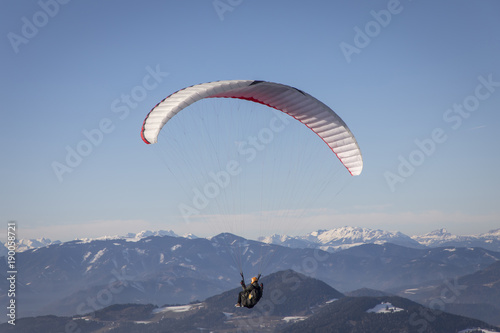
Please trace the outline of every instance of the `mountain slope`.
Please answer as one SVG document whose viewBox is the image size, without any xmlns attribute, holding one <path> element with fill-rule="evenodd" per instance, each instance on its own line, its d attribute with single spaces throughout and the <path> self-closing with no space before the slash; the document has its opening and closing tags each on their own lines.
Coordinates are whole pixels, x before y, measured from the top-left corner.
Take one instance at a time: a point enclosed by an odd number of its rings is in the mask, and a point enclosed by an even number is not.
<svg viewBox="0 0 500 333">
<path fill-rule="evenodd" d="M 411 294 L 401 294 L 411 298 L 425 305 L 433 305 L 438 306 L 444 310 L 454 314 L 465 315 L 482 320 L 494 325 L 500 325 L 500 261 L 497 261 L 484 269 L 474 273 L 453 279 L 442 281 L 438 284 L 412 289 Z"/>
<path fill-rule="evenodd" d="M 500 253 L 477 248 L 468 249 L 464 248 L 444 248 L 422 249 L 407 248 L 388 243 L 382 245 L 368 244 L 350 248 L 331 255 L 331 263 L 333 268 L 330 274 L 330 279 L 324 279 L 342 291 L 357 289 L 361 287 L 390 291 L 399 286 L 418 284 L 438 278 L 447 278 L 462 275 L 466 272 L 474 272 L 489 265 L 500 258 Z M 366 279 L 367 274 L 371 280 Z"/>
<path fill-rule="evenodd" d="M 378 332 L 424 332 L 428 333 L 457 332 L 472 328 L 494 329 L 494 327 L 478 320 L 458 316 L 439 311 L 434 311 L 409 300 L 395 296 L 390 297 L 346 297 L 330 304 L 321 309 L 316 313 L 303 321 L 289 325 L 279 331 L 283 333 L 322 332 L 337 333 Z"/>
<path fill-rule="evenodd" d="M 263 299 L 252 309 L 267 315 L 272 315 L 285 316 L 290 314 L 299 315 L 311 314 L 311 309 L 331 300 L 344 297 L 344 295 L 328 285 L 321 281 L 290 270 L 273 273 L 269 276 L 261 278 L 261 281 L 264 285 L 264 290 Z M 236 288 L 224 293 L 208 298 L 205 302 L 208 306 L 228 312 L 235 312 L 234 305 L 236 301 L 238 293 L 243 289 Z"/>
</svg>

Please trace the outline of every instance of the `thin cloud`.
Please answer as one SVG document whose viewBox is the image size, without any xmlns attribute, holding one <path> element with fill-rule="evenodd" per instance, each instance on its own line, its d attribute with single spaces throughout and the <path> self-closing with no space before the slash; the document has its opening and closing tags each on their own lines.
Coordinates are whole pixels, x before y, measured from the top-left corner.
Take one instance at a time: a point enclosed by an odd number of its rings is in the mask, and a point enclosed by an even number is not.
<svg viewBox="0 0 500 333">
<path fill-rule="evenodd" d="M 483 129 L 487 127 L 487 125 L 478 125 L 480 126 L 476 126 L 468 129 L 469 131 L 473 131 Z"/>
</svg>

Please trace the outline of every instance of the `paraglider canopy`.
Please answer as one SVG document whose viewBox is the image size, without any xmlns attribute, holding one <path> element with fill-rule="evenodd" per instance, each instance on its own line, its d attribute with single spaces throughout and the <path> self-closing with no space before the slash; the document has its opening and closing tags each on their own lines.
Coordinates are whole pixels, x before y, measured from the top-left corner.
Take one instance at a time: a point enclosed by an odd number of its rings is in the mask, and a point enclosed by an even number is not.
<svg viewBox="0 0 500 333">
<path fill-rule="evenodd" d="M 269 106 L 285 113 L 301 122 L 319 136 L 330 148 L 334 152 L 341 162 L 353 176 L 361 173 L 363 166 L 361 151 L 355 138 L 345 123 L 333 110 L 317 99 L 298 89 L 282 84 L 264 81 L 246 80 L 224 80 L 194 85 L 175 92 L 156 105 L 149 113 L 144 121 L 141 132 L 141 137 L 146 144 L 155 144 L 158 140 L 158 136 L 162 128 L 173 116 L 190 105 L 204 98 L 231 98 L 242 99 Z"/>
</svg>

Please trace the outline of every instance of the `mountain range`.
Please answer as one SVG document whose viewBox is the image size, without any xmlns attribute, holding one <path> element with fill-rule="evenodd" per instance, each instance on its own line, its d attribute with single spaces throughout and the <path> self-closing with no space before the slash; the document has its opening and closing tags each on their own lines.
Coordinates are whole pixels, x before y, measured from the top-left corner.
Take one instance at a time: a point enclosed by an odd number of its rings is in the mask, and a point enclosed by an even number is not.
<svg viewBox="0 0 500 333">
<path fill-rule="evenodd" d="M 0 326 L 1 332 L 57 332 L 68 331 L 86 333 L 112 332 L 116 333 L 199 332 L 301 332 L 340 332 L 345 333 L 368 332 L 427 332 L 431 333 L 452 332 L 466 333 L 479 332 L 497 332 L 499 328 L 476 319 L 455 315 L 418 304 L 410 300 L 396 296 L 347 296 L 321 281 L 290 270 L 286 270 L 273 273 L 260 279 L 264 286 L 264 294 L 261 300 L 253 309 L 235 308 L 233 304 L 240 289 L 235 288 L 200 301 L 179 305 L 127 304 L 117 304 L 83 314 L 72 316 L 43 316 L 18 319 L 15 327 L 6 323 Z"/>
<path fill-rule="evenodd" d="M 366 228 L 346 226 L 329 230 L 320 230 L 312 232 L 304 236 L 300 236 L 274 235 L 260 238 L 257 240 L 267 243 L 296 248 L 319 248 L 326 251 L 332 252 L 363 244 L 372 243 L 377 244 L 390 243 L 412 248 L 438 247 L 443 246 L 468 247 L 481 247 L 495 251 L 500 251 L 500 229 L 493 230 L 489 232 L 480 234 L 467 236 L 453 235 L 443 228 L 423 235 L 415 236 L 408 236 L 400 232 L 395 232 Z"/>
<path fill-rule="evenodd" d="M 390 243 L 407 247 L 418 248 L 447 246 L 462 247 L 480 247 L 495 251 L 500 251 L 500 228 L 476 235 L 453 235 L 443 228 L 423 235 L 413 236 L 408 236 L 400 232 L 387 231 L 376 229 L 346 226 L 327 230 L 318 230 L 303 236 L 274 235 L 258 238 L 257 240 L 265 243 L 294 248 L 317 248 L 325 251 L 332 252 L 363 244 L 372 243 L 377 244 Z M 172 230 L 147 231 L 136 233 L 129 233 L 124 236 L 105 236 L 93 239 L 79 239 L 79 241 L 90 241 L 95 240 L 118 239 L 130 241 L 135 241 L 152 236 L 165 236 L 180 237 Z M 61 243 L 59 240 L 53 241 L 47 238 L 18 240 L 17 251 L 22 252 L 27 250 Z M 5 247 L 0 244 L 0 256 L 6 255 L 7 251 Z M 187 234 L 182 237 L 192 239 L 197 238 L 194 234 Z"/>
<path fill-rule="evenodd" d="M 165 232 L 121 237 L 107 237 L 95 240 L 78 240 L 26 250 L 17 254 L 18 273 L 16 298 L 22 304 L 17 315 L 21 317 L 47 315 L 70 316 L 98 311 L 113 304 L 187 304 L 217 295 L 233 288 L 239 284 L 240 270 L 249 276 L 262 272 L 266 276 L 278 271 L 292 269 L 297 272 L 322 281 L 343 293 L 362 288 L 368 288 L 410 298 L 423 303 L 432 301 L 437 296 L 425 296 L 427 291 L 436 288 L 438 296 L 443 289 L 442 285 L 463 277 L 485 271 L 500 259 L 500 253 L 480 247 L 406 247 L 386 242 L 363 244 L 332 252 L 324 251 L 318 248 L 295 248 L 249 240 L 230 234 L 221 234 L 211 238 L 181 237 Z M 484 297 L 475 301 L 464 300 L 462 310 L 475 304 L 489 307 L 488 316 L 480 318 L 492 324 L 500 317 L 500 302 Z M 488 285 L 490 295 L 495 295 L 500 286 L 494 273 L 481 280 L 482 285 Z M 7 263 L 0 259 L 0 279 L 6 281 Z M 0 305 L 8 301 L 7 290 L 1 286 L 0 295 Z M 472 284 L 466 288 L 472 291 L 480 287 Z M 459 301 L 450 303 L 450 312 L 457 310 L 452 308 Z M 325 232 L 318 232 L 315 237 L 320 237 Z M 486 289 L 481 295 L 488 294 Z"/>
</svg>

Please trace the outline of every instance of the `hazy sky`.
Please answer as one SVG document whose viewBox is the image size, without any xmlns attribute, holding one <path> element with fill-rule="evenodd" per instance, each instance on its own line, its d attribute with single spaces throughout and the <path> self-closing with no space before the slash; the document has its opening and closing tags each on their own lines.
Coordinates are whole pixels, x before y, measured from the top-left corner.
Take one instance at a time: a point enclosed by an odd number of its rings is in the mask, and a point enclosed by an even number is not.
<svg viewBox="0 0 500 333">
<path fill-rule="evenodd" d="M 190 232 L 205 237 L 224 231 L 217 221 L 228 194 L 220 194 L 207 210 L 201 209 L 194 223 L 186 223 L 179 212 L 179 203 L 190 203 L 194 189 L 211 181 L 207 176 L 191 174 L 173 159 L 159 157 L 158 148 L 144 144 L 139 136 L 143 119 L 154 105 L 176 90 L 198 83 L 229 79 L 259 79 L 287 84 L 306 91 L 334 109 L 347 123 L 361 145 L 365 166 L 362 174 L 347 181 L 337 196 L 327 187 L 321 200 L 314 200 L 310 212 L 295 216 L 296 202 L 288 205 L 279 201 L 260 215 L 272 215 L 288 209 L 290 218 L 308 219 L 306 224 L 281 222 L 280 230 L 292 234 L 349 225 L 422 234 L 443 227 L 456 234 L 476 234 L 500 227 L 498 144 L 500 140 L 500 3 L 496 1 L 293 1 L 231 0 L 201 1 L 93 1 L 44 0 L 3 2 L 0 21 L 2 62 L 0 221 L 17 220 L 20 238 L 68 239 L 170 228 L 179 234 Z M 246 225 L 255 223 L 253 214 L 236 206 L 230 210 L 232 220 Z M 306 188 L 294 187 L 292 192 L 309 194 L 323 184 L 319 177 Z M 284 133 L 301 139 L 307 128 L 290 126 Z M 178 120 L 179 128 L 196 131 L 190 121 Z M 181 143 L 179 147 L 191 147 L 196 155 L 204 145 Z M 307 148 L 321 141 L 299 141 Z M 267 234 L 267 222 L 259 222 L 261 231 Z M 263 128 L 261 123 L 248 132 L 257 133 Z M 266 156 L 272 156 L 273 148 L 266 148 Z M 243 236 L 255 234 L 241 230 Z M 244 182 L 235 176 L 233 183 Z M 273 197 L 275 189 L 265 192 Z"/>
</svg>

